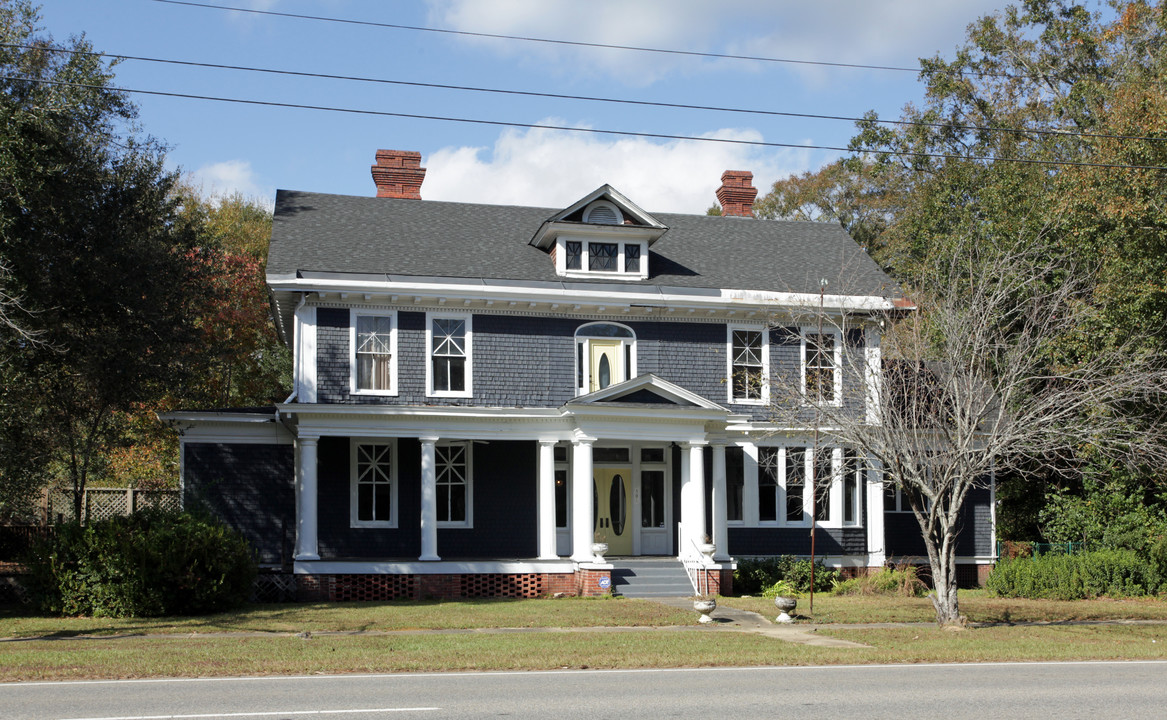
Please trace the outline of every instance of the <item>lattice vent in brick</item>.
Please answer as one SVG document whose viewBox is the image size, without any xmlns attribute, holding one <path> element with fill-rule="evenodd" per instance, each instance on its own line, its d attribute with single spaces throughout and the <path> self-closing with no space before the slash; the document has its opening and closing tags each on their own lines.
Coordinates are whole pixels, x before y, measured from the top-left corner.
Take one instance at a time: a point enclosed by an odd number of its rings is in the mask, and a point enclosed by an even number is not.
<svg viewBox="0 0 1167 720">
<path fill-rule="evenodd" d="M 416 581 L 413 575 L 386 575 L 361 574 L 357 575 L 337 575 L 331 577 L 330 599 L 336 601 L 376 601 L 400 599 L 409 599 L 414 597 Z"/>
<path fill-rule="evenodd" d="M 250 601 L 258 603 L 275 603 L 290 602 L 296 600 L 297 586 L 295 576 L 287 573 L 260 573 L 254 581 Z"/>
<path fill-rule="evenodd" d="M 539 597 L 544 594 L 542 574 L 474 574 L 461 576 L 461 596 L 466 597 L 515 597 L 528 598 Z"/>
</svg>

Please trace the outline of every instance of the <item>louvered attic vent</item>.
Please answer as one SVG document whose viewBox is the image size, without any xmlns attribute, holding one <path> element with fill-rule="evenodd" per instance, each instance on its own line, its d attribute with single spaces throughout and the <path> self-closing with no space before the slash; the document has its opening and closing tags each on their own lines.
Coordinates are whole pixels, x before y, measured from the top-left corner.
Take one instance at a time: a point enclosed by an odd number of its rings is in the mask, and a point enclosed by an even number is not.
<svg viewBox="0 0 1167 720">
<path fill-rule="evenodd" d="M 610 205 L 602 203 L 595 203 L 589 207 L 586 215 L 585 222 L 595 224 L 622 224 L 617 210 Z"/>
</svg>

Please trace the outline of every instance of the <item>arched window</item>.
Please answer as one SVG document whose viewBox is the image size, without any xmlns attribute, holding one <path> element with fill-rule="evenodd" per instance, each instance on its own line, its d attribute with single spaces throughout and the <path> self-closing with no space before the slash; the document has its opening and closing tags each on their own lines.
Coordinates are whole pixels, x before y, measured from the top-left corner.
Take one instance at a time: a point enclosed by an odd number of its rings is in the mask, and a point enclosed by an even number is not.
<svg viewBox="0 0 1167 720">
<path fill-rule="evenodd" d="M 598 391 L 636 376 L 636 362 L 635 353 L 636 337 L 634 331 L 626 326 L 614 323 L 599 322 L 582 325 L 576 332 L 576 366 L 577 394 L 581 395 Z"/>
</svg>

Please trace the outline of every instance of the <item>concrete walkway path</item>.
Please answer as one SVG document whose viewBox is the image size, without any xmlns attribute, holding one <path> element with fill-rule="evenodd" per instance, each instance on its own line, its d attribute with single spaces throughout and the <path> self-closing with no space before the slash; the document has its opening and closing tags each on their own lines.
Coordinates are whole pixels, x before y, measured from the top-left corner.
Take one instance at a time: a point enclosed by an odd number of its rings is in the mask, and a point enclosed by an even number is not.
<svg viewBox="0 0 1167 720">
<path fill-rule="evenodd" d="M 759 634 L 788 642 L 823 647 L 854 648 L 866 648 L 870 646 L 833 637 L 819 635 L 815 625 L 776 624 L 760 614 L 735 608 L 720 605 L 709 615 L 714 621 L 710 627 L 727 630 Z M 655 601 L 672 607 L 693 611 L 693 600 L 689 598 L 650 598 Z"/>
</svg>

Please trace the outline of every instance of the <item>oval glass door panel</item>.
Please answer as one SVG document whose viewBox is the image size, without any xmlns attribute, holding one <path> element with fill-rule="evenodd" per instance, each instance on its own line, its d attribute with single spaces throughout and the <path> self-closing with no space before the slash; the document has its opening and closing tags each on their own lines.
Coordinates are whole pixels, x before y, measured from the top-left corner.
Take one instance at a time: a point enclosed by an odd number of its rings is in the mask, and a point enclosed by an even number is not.
<svg viewBox="0 0 1167 720">
<path fill-rule="evenodd" d="M 610 514 L 614 535 L 623 535 L 627 512 L 625 482 L 621 475 L 617 474 L 613 478 L 609 495 L 610 507 Z"/>
<path fill-rule="evenodd" d="M 603 389 L 607 387 L 611 384 L 611 371 L 609 359 L 607 354 L 603 354 L 600 359 L 598 371 L 599 376 L 598 380 L 599 388 Z"/>
</svg>

